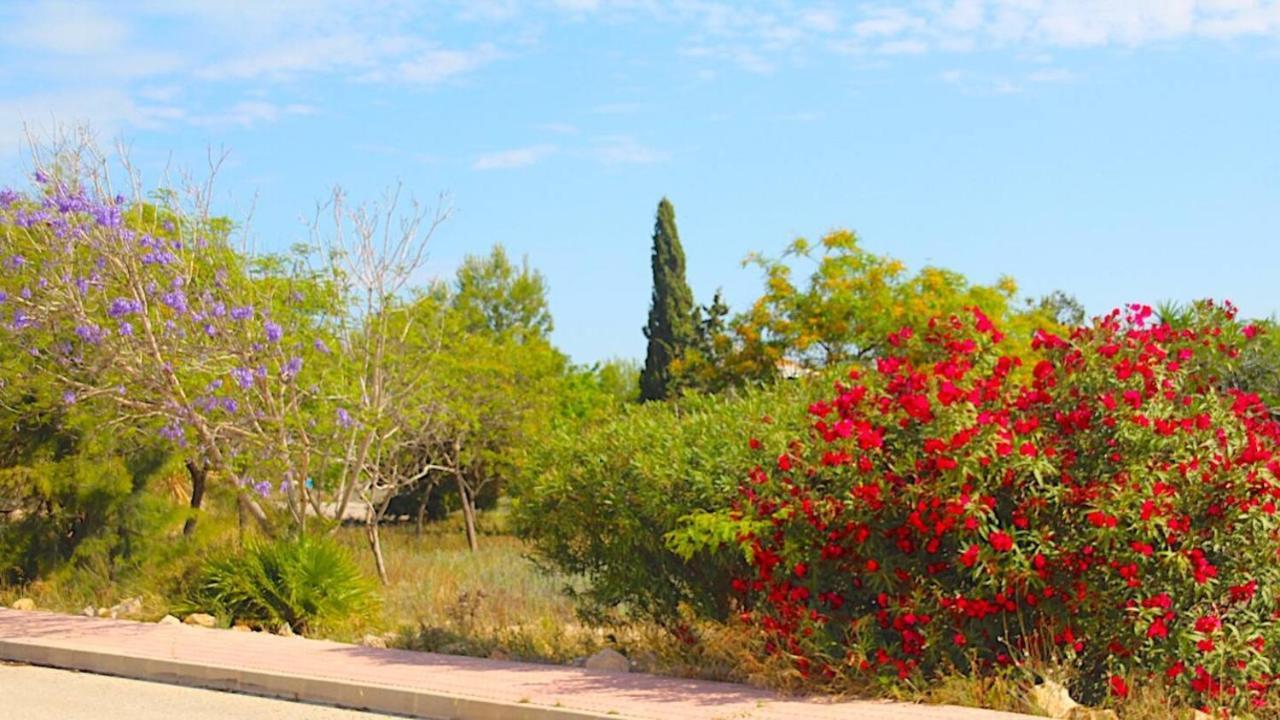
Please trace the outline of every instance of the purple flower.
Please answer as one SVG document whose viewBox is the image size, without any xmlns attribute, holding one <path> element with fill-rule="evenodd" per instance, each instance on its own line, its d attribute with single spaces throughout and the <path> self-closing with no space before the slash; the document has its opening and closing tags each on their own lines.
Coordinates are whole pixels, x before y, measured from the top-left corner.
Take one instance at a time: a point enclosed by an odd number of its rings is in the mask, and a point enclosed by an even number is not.
<svg viewBox="0 0 1280 720">
<path fill-rule="evenodd" d="M 238 367 L 231 370 L 231 374 L 232 378 L 241 389 L 246 389 L 252 386 L 254 381 L 253 375 L 251 371 L 245 368 Z"/>
<path fill-rule="evenodd" d="M 99 344 L 106 335 L 105 331 L 97 326 L 92 324 L 77 326 L 75 330 L 76 335 L 83 341 L 95 345 Z"/>
<path fill-rule="evenodd" d="M 67 405 L 74 405 L 77 401 L 77 397 L 75 392 L 69 390 L 64 392 L 62 396 L 62 401 Z"/>
<path fill-rule="evenodd" d="M 343 428 L 348 428 L 352 425 L 353 421 L 347 410 L 343 408 L 338 408 L 336 413 L 338 425 Z"/>
<path fill-rule="evenodd" d="M 8 294 L 0 289 L 0 304 L 6 302 L 8 298 Z"/>
<path fill-rule="evenodd" d="M 291 380 L 296 377 L 303 367 L 303 362 L 302 358 L 296 356 L 289 359 L 282 370 L 281 375 L 286 382 Z"/>
<path fill-rule="evenodd" d="M 185 293 L 181 290 L 175 290 L 161 295 L 161 302 L 176 312 L 180 314 L 186 313 L 188 309 L 187 299 Z"/>
<path fill-rule="evenodd" d="M 21 197 L 15 192 L 8 188 L 4 189 L 0 189 L 0 208 L 7 208 L 13 205 Z"/>
<path fill-rule="evenodd" d="M 13 270 L 17 270 L 24 266 L 26 262 L 26 260 L 24 256 L 20 254 L 16 254 L 7 259 L 7 266 Z"/>
<path fill-rule="evenodd" d="M 253 316 L 254 310 L 252 306 L 242 306 L 232 308 L 230 315 L 233 320 L 242 321 L 249 319 Z"/>
<path fill-rule="evenodd" d="M 133 329 L 131 323 L 124 321 L 120 321 L 118 328 L 118 332 L 121 336 L 130 337 L 133 335 Z"/>
<path fill-rule="evenodd" d="M 113 318 L 118 318 L 142 311 L 142 304 L 136 300 L 128 298 L 118 298 L 113 300 L 108 309 L 108 315 Z"/>
<path fill-rule="evenodd" d="M 13 318 L 10 324 L 11 329 L 16 330 L 22 330 L 32 326 L 34 324 L 30 317 L 21 309 L 16 309 L 13 314 Z"/>
<path fill-rule="evenodd" d="M 323 354 L 329 354 L 330 350 L 323 340 L 318 339 L 314 341 L 313 346 L 315 350 Z"/>
<path fill-rule="evenodd" d="M 253 490 L 258 493 L 261 497 L 265 498 L 269 496 L 272 490 L 272 484 L 268 481 L 261 481 L 253 484 Z"/>
<path fill-rule="evenodd" d="M 176 443 L 181 447 L 185 447 L 186 443 L 185 433 L 181 425 L 176 421 L 172 421 L 162 427 L 159 432 L 160 436 Z"/>
<path fill-rule="evenodd" d="M 228 413 L 233 414 L 238 411 L 238 404 L 236 400 L 232 398 L 223 398 L 221 401 L 222 408 Z"/>
<path fill-rule="evenodd" d="M 269 343 L 278 343 L 281 339 L 283 335 L 282 328 L 277 324 L 271 321 L 267 321 L 264 325 L 265 334 Z"/>
</svg>

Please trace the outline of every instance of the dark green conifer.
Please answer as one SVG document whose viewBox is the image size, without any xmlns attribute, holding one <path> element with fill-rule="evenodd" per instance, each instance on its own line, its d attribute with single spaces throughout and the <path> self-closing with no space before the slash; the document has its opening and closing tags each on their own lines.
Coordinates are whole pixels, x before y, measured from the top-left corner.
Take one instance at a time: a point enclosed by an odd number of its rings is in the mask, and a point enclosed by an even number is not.
<svg viewBox="0 0 1280 720">
<path fill-rule="evenodd" d="M 693 296 L 685 277 L 685 257 L 677 232 L 674 209 L 669 200 L 664 197 L 659 203 L 653 236 L 652 263 L 653 286 L 652 299 L 647 325 L 644 330 L 648 343 L 646 358 L 640 380 L 642 401 L 666 399 L 671 393 L 671 362 L 681 357 L 696 340 L 697 334 Z"/>
</svg>

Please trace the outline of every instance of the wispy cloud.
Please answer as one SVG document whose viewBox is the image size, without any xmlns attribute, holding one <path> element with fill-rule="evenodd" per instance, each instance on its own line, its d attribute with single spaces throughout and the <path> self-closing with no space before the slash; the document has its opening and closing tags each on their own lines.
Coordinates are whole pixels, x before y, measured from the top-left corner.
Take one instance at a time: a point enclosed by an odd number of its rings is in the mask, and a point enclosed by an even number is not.
<svg viewBox="0 0 1280 720">
<path fill-rule="evenodd" d="M 275 122 L 289 116 L 302 116 L 314 114 L 316 109 L 308 105 L 295 103 L 282 105 L 260 100 L 251 100 L 238 102 L 222 111 L 210 114 L 190 117 L 188 121 L 193 125 L 215 127 L 235 126 L 243 128 L 249 128 L 260 123 L 268 123 Z"/>
<path fill-rule="evenodd" d="M 123 47 L 129 36 L 129 25 L 115 14 L 104 12 L 101 7 L 85 2 L 56 2 L 28 3 L 6 27 L 4 41 L 30 50 L 81 56 L 113 52 Z"/>
<path fill-rule="evenodd" d="M 482 171 L 520 168 L 533 165 L 555 153 L 557 149 L 554 145 L 541 144 L 531 146 L 484 154 L 477 157 L 473 163 L 472 169 Z"/>
<path fill-rule="evenodd" d="M 592 145 L 590 152 L 597 160 L 606 165 L 641 165 L 659 163 L 669 159 L 670 153 L 644 145 L 629 135 L 612 135 L 597 138 Z"/>
</svg>

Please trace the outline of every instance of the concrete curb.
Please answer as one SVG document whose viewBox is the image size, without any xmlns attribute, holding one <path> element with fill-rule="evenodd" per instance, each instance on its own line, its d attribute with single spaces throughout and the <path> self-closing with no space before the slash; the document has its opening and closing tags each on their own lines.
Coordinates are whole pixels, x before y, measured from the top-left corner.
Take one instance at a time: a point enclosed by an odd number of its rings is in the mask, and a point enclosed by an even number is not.
<svg viewBox="0 0 1280 720">
<path fill-rule="evenodd" d="M 608 714 L 473 698 L 437 692 L 351 682 L 277 672 L 267 672 L 61 647 L 0 639 L 0 659 L 36 665 L 259 696 L 436 720 L 613 720 L 624 716 L 617 713 Z"/>
</svg>

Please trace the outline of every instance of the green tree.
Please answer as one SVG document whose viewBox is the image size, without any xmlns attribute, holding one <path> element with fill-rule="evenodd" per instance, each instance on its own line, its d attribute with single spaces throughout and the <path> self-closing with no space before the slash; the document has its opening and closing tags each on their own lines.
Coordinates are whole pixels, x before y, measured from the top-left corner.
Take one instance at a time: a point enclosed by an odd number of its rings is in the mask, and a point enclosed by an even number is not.
<svg viewBox="0 0 1280 720">
<path fill-rule="evenodd" d="M 547 300 L 545 280 L 541 273 L 530 268 L 526 257 L 518 267 L 511 262 L 503 246 L 499 244 L 493 247 L 487 256 L 468 256 L 457 271 L 452 302 L 453 308 L 464 320 L 464 329 L 469 332 L 487 332 L 497 335 L 515 333 L 517 341 L 532 337 L 546 338 L 554 327 Z"/>
<path fill-rule="evenodd" d="M 693 296 L 685 277 L 685 258 L 676 227 L 674 208 L 666 197 L 659 202 L 654 232 L 652 256 L 653 294 L 645 335 L 648 340 L 646 358 L 640 381 L 642 401 L 666 399 L 672 390 L 670 364 L 695 343 L 696 331 Z"/>
</svg>

